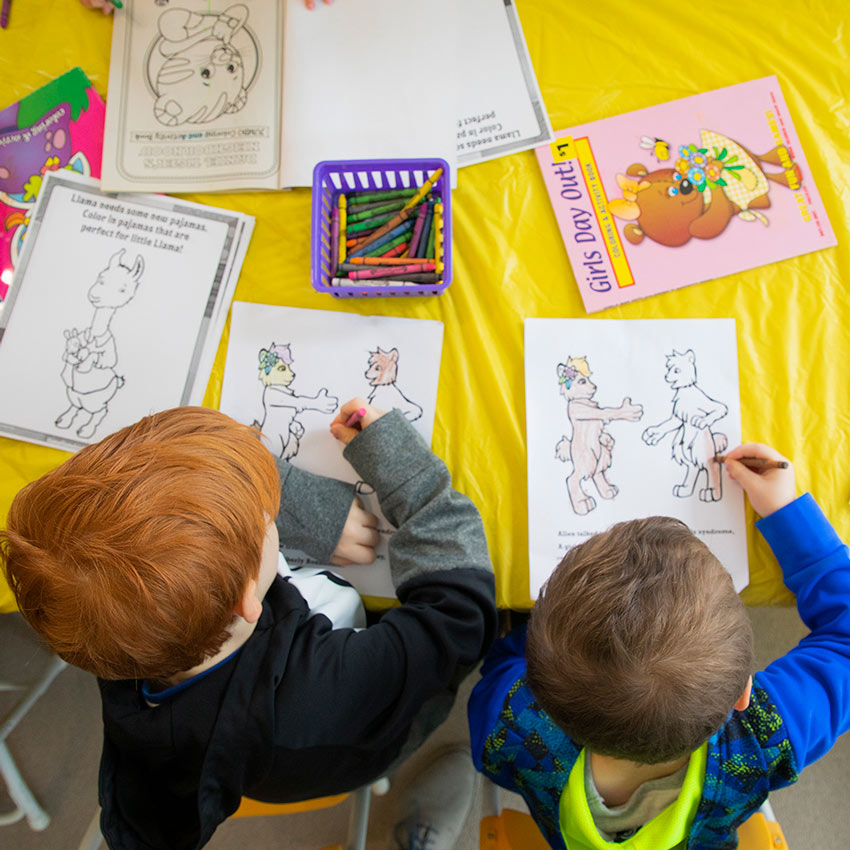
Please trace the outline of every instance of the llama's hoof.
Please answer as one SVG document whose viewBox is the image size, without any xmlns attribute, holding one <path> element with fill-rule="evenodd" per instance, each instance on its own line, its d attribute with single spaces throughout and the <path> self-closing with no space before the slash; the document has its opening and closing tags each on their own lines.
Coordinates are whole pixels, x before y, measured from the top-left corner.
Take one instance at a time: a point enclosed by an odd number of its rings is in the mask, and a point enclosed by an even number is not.
<svg viewBox="0 0 850 850">
<path fill-rule="evenodd" d="M 596 501 L 591 497 L 587 496 L 586 498 L 580 499 L 573 503 L 574 512 L 579 515 L 586 515 L 596 507 Z"/>
<path fill-rule="evenodd" d="M 693 489 L 688 487 L 684 485 L 675 485 L 672 491 L 673 495 L 678 498 L 686 498 L 692 495 Z"/>
<path fill-rule="evenodd" d="M 97 426 L 89 422 L 82 426 L 76 431 L 77 435 L 83 439 L 87 439 L 93 436 L 96 430 Z"/>
<path fill-rule="evenodd" d="M 712 488 L 704 488 L 699 491 L 699 499 L 704 502 L 713 502 L 720 501 L 723 495 L 718 491 Z"/>
<path fill-rule="evenodd" d="M 606 487 L 603 483 L 603 487 L 597 487 L 600 496 L 605 499 L 612 499 L 616 497 L 620 489 L 615 485 L 608 483 Z"/>
</svg>

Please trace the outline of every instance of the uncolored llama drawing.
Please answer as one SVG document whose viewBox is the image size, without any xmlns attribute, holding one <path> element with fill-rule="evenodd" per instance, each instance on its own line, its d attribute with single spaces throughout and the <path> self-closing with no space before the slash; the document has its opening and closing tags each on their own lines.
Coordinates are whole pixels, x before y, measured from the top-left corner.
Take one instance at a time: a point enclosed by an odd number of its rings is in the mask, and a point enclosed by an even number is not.
<svg viewBox="0 0 850 850">
<path fill-rule="evenodd" d="M 90 438 L 108 413 L 108 404 L 126 380 L 115 371 L 118 360 L 117 346 L 110 325 L 116 310 L 124 306 L 134 297 L 145 267 L 143 256 L 137 255 L 132 267 L 121 263 L 126 250 L 122 249 L 112 256 L 88 291 L 87 296 L 94 309 L 92 320 L 86 328 L 65 330 L 64 366 L 61 375 L 70 405 L 55 421 L 56 427 L 66 430 L 77 424 L 77 435 L 85 439 Z"/>
<path fill-rule="evenodd" d="M 369 365 L 365 375 L 372 388 L 367 399 L 369 403 L 380 409 L 386 410 L 397 409 L 411 422 L 418 420 L 423 415 L 423 408 L 415 402 L 407 398 L 397 385 L 399 353 L 397 347 L 385 352 L 379 345 L 376 351 L 370 352 Z"/>
<path fill-rule="evenodd" d="M 304 427 L 297 417 L 303 411 L 312 410 L 331 415 L 338 407 L 338 398 L 329 394 L 326 388 L 320 389 L 315 396 L 298 396 L 290 387 L 294 380 L 293 359 L 289 344 L 280 345 L 272 343 L 268 349 L 264 348 L 259 351 L 259 379 L 263 384 L 262 402 L 263 406 L 262 420 L 254 422 L 271 442 L 273 452 L 286 461 L 297 455 L 304 432 Z"/>
<path fill-rule="evenodd" d="M 566 401 L 567 413 L 572 429 L 572 437 L 563 436 L 555 448 L 555 457 L 563 462 L 572 461 L 572 471 L 565 481 L 573 511 L 580 515 L 587 514 L 596 507 L 596 500 L 583 490 L 582 481 L 592 480 L 600 497 L 612 500 L 620 490 L 605 477 L 612 463 L 612 452 L 615 442 L 605 426 L 613 420 L 636 421 L 643 416 L 643 406 L 633 404 L 627 396 L 618 407 L 601 408 L 593 398 L 597 388 L 590 380 L 591 372 L 585 357 L 575 358 L 569 357 L 566 363 L 558 363 L 557 370 L 560 392 Z"/>
<path fill-rule="evenodd" d="M 729 408 L 725 404 L 709 397 L 698 385 L 694 351 L 690 349 L 682 354 L 674 350 L 666 359 L 665 381 L 674 389 L 672 415 L 660 424 L 646 428 L 641 437 L 647 445 L 655 445 L 672 431 L 672 458 L 686 469 L 684 481 L 673 488 L 673 495 L 680 498 L 692 496 L 703 474 L 707 485 L 699 490 L 699 500 L 706 502 L 719 501 L 722 497 L 722 466 L 713 460 L 716 454 L 725 450 L 728 442 L 725 434 L 712 431 L 712 426 L 727 414 Z"/>
</svg>

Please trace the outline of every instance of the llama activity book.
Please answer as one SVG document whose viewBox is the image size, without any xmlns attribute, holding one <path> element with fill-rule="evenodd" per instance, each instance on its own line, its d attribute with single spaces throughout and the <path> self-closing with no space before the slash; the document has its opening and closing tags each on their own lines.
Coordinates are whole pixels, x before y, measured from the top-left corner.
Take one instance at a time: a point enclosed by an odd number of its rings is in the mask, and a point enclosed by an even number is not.
<svg viewBox="0 0 850 850">
<path fill-rule="evenodd" d="M 435 412 L 444 326 L 440 321 L 374 316 L 238 302 L 233 304 L 220 408 L 238 421 L 258 427 L 273 455 L 308 471 L 354 483 L 361 502 L 378 517 L 379 542 L 374 565 L 346 565 L 343 576 L 364 595 L 393 598 L 396 593 L 390 576 L 387 541 L 395 530 L 381 512 L 373 488 L 360 479 L 343 455 L 343 446 L 330 434 L 329 427 L 343 403 L 358 395 L 383 411 L 398 409 L 430 446 Z M 285 559 L 293 568 L 317 565 L 305 553 L 284 548 Z"/>
<path fill-rule="evenodd" d="M 590 312 L 836 245 L 836 241 L 777 80 L 774 75 L 555 132 L 555 141 L 535 150 L 586 311 Z"/>
<path fill-rule="evenodd" d="M 0 317 L 0 412 L 0 435 L 74 451 L 154 412 L 178 406 L 201 404 L 253 225 L 251 216 L 163 196 L 102 194 L 98 181 L 63 170 L 46 172 L 14 279 Z"/>
<path fill-rule="evenodd" d="M 541 586 L 569 549 L 618 522 L 656 515 L 673 516 L 685 522 L 725 566 L 739 591 L 748 584 L 747 542 L 743 493 L 713 457 L 741 443 L 741 428 L 735 319 L 606 320 L 602 319 L 525 319 L 525 359 L 529 524 L 529 577 L 531 598 L 537 598 Z"/>
<path fill-rule="evenodd" d="M 86 176 L 100 177 L 105 107 L 104 103 L 80 68 L 74 68 L 13 104 L 0 111 L 0 306 L 5 298 L 23 248 L 24 238 L 46 172 L 67 169 Z"/>
</svg>

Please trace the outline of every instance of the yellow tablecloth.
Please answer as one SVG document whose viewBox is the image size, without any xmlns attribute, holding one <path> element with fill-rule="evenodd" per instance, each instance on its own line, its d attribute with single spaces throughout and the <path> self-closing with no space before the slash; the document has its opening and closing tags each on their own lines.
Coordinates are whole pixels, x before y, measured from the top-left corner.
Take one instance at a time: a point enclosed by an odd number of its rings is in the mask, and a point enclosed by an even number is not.
<svg viewBox="0 0 850 850">
<path fill-rule="evenodd" d="M 736 317 L 745 439 L 769 442 L 795 461 L 800 490 L 811 490 L 845 538 L 850 533 L 847 390 L 850 359 L 850 256 L 847 237 L 850 159 L 850 33 L 839 5 L 822 0 L 680 2 L 629 3 L 624 0 L 518 0 L 521 20 L 553 128 L 557 129 L 776 73 L 839 242 L 837 247 L 609 310 L 604 318 Z M 256 216 L 256 226 L 235 299 L 318 309 L 437 319 L 446 324 L 433 449 L 448 462 L 457 486 L 481 508 L 497 574 L 500 605 L 529 607 L 526 467 L 523 362 L 523 318 L 585 316 L 533 153 L 527 152 L 461 170 L 454 196 L 454 281 L 443 296 L 426 299 L 339 300 L 313 292 L 309 282 L 309 191 L 188 196 L 194 200 L 237 209 Z M 13 0 L 10 28 L 0 32 L 1 104 L 13 102 L 75 65 L 81 65 L 100 92 L 106 94 L 111 21 L 82 8 L 75 0 Z M 0 517 L 20 487 L 66 459 L 66 453 L 0 438 Z M 744 599 L 753 605 L 789 600 L 767 545 L 751 530 L 749 544 L 751 582 Z M 219 400 L 227 338 L 225 331 L 204 403 L 214 407 Z M 0 606 L 11 604 L 11 594 L 2 586 Z M 440 62 L 438 48 L 422 54 Z"/>
</svg>

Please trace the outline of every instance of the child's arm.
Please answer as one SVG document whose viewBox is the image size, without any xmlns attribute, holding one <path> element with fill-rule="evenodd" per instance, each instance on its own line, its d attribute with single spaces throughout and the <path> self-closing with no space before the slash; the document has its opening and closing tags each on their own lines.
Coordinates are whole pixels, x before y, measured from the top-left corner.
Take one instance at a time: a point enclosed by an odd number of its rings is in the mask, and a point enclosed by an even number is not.
<svg viewBox="0 0 850 850">
<path fill-rule="evenodd" d="M 278 467 L 281 478 L 281 504 L 276 522 L 282 546 L 300 550 L 321 563 L 346 564 L 371 564 L 374 560 L 378 534 L 375 529 L 377 518 L 364 509 L 355 495 L 354 485 L 311 473 L 278 460 Z"/>
<path fill-rule="evenodd" d="M 767 691 L 785 722 L 799 771 L 827 752 L 839 736 L 850 729 L 850 554 L 810 495 L 795 499 L 794 474 L 791 468 L 756 472 L 730 460 L 744 455 L 784 461 L 778 452 L 758 444 L 749 444 L 728 453 L 726 467 L 731 478 L 741 484 L 754 507 L 764 517 L 756 525 L 773 550 L 782 568 L 786 586 L 796 594 L 798 611 L 811 632 L 792 650 L 757 675 L 757 680 Z"/>
</svg>

